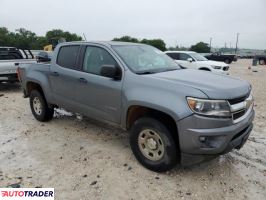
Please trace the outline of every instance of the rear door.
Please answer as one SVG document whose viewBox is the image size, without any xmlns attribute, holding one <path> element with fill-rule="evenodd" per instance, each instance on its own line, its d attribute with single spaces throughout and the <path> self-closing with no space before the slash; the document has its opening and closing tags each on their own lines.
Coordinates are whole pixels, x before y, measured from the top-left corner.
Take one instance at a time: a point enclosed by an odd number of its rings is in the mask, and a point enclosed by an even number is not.
<svg viewBox="0 0 266 200">
<path fill-rule="evenodd" d="M 77 92 L 78 94 L 77 88 L 79 84 L 80 71 L 81 69 L 78 64 L 78 57 L 80 49 L 80 45 L 70 45 L 66 46 L 62 46 L 58 51 L 57 61 L 51 65 L 50 76 L 49 74 L 51 88 L 54 100 L 60 107 L 63 107 L 72 111 L 76 111 L 77 107 L 76 98 Z"/>
</svg>

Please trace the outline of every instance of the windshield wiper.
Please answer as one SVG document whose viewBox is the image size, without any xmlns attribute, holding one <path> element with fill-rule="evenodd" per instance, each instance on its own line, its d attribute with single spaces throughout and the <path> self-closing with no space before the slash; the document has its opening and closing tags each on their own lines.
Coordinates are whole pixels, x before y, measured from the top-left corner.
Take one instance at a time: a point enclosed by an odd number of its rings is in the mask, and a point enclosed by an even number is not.
<svg viewBox="0 0 266 200">
<path fill-rule="evenodd" d="M 136 74 L 141 75 L 150 74 L 157 73 L 153 71 L 143 71 L 141 72 L 136 72 Z"/>
<path fill-rule="evenodd" d="M 168 68 L 170 69 L 166 69 L 159 72 L 161 72 L 172 71 L 180 69 L 178 68 Z"/>
</svg>

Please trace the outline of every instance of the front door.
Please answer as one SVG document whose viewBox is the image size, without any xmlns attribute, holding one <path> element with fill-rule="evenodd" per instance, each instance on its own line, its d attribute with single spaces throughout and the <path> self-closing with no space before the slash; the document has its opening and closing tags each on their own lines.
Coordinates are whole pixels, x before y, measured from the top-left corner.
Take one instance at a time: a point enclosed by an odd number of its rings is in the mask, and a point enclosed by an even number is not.
<svg viewBox="0 0 266 200">
<path fill-rule="evenodd" d="M 115 80 L 111 78 L 104 77 L 100 75 L 101 67 L 104 65 L 111 65 L 118 66 L 117 62 L 108 50 L 102 47 L 98 46 L 87 46 L 84 56 L 83 65 L 83 73 L 81 73 L 79 78 L 84 81 L 82 81 L 77 88 L 77 93 L 76 100 L 79 104 L 80 112 L 93 118 L 106 120 L 111 122 L 120 123 L 121 105 L 121 100 L 122 80 Z M 121 70 L 123 69 L 119 67 Z"/>
<path fill-rule="evenodd" d="M 190 69 L 196 69 L 196 66 L 194 61 L 195 61 L 191 56 L 185 53 L 179 53 L 179 60 L 177 61 L 182 67 Z M 187 59 L 192 59 L 190 60 Z"/>
</svg>

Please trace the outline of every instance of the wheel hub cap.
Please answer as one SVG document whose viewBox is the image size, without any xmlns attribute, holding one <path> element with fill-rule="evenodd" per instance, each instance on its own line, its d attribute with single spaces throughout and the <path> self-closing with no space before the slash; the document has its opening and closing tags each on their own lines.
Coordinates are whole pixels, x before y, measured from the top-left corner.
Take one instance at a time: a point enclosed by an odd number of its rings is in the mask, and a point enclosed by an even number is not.
<svg viewBox="0 0 266 200">
<path fill-rule="evenodd" d="M 165 151 L 163 142 L 160 136 L 156 131 L 149 129 L 145 129 L 139 134 L 138 141 L 139 148 L 141 152 L 143 155 L 144 156 L 150 160 L 155 161 L 156 161 L 160 160 L 163 156 Z"/>
<path fill-rule="evenodd" d="M 39 115 L 42 113 L 42 105 L 38 97 L 35 97 L 33 100 L 33 108 L 36 114 Z"/>
<path fill-rule="evenodd" d="M 152 149 L 150 150 L 155 150 L 157 147 L 157 143 L 153 138 L 149 138 L 148 140 L 147 138 L 147 144 L 148 148 Z"/>
</svg>

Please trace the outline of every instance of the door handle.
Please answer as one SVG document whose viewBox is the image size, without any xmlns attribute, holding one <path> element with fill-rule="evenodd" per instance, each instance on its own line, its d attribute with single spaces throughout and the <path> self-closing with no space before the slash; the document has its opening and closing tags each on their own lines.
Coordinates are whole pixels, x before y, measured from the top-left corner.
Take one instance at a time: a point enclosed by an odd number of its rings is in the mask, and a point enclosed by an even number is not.
<svg viewBox="0 0 266 200">
<path fill-rule="evenodd" d="M 59 73 L 57 72 L 52 72 L 51 75 L 55 76 L 59 76 Z"/>
<path fill-rule="evenodd" d="M 86 84 L 87 82 L 87 80 L 83 78 L 79 78 L 79 82 L 84 83 Z"/>
</svg>

